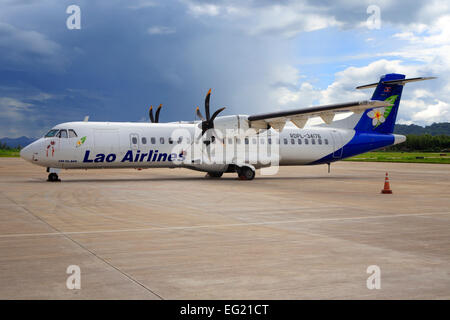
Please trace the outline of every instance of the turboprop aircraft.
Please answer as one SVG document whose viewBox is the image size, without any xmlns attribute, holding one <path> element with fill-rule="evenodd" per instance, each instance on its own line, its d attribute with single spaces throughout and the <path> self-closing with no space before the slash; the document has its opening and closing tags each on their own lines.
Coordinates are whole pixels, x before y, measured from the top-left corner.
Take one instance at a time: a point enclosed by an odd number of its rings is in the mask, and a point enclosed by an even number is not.
<svg viewBox="0 0 450 320">
<path fill-rule="evenodd" d="M 21 150 L 20 156 L 31 163 L 47 168 L 48 181 L 59 181 L 58 173 L 62 169 L 125 168 L 141 169 L 162 167 L 171 168 L 181 167 L 206 172 L 209 178 L 220 178 L 224 173 L 235 172 L 241 180 L 253 180 L 256 169 L 266 170 L 270 175 L 277 171 L 269 170 L 283 165 L 305 165 L 328 164 L 349 157 L 376 149 L 404 142 L 407 137 L 393 133 L 403 87 L 408 82 L 434 79 L 434 77 L 405 78 L 405 75 L 392 73 L 381 77 L 379 82 L 357 87 L 357 89 L 376 88 L 371 100 L 316 106 L 308 108 L 273 112 L 251 115 L 240 115 L 218 116 L 225 108 L 219 109 L 210 115 L 211 88 L 205 97 L 205 117 L 197 107 L 196 114 L 202 120 L 159 123 L 160 105 L 154 118 L 152 107 L 149 114 L 152 123 L 107 122 L 69 122 L 56 125 L 44 136 Z M 304 127 L 310 117 L 321 117 L 324 123 L 314 126 Z M 336 113 L 353 112 L 346 119 L 334 120 Z M 296 126 L 284 126 L 289 121 Z"/>
</svg>

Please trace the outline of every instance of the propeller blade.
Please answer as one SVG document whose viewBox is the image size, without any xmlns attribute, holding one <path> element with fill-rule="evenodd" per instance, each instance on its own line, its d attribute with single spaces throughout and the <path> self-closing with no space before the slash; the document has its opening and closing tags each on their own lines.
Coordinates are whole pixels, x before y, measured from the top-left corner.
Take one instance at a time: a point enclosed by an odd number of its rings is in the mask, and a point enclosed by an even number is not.
<svg viewBox="0 0 450 320">
<path fill-rule="evenodd" d="M 226 108 L 224 107 L 222 108 L 221 108 L 215 111 L 211 118 L 210 122 L 211 120 L 211 122 L 214 121 L 214 120 L 220 112 L 221 112 Z"/>
<path fill-rule="evenodd" d="M 196 108 L 196 113 L 197 117 L 201 119 L 202 121 L 206 121 L 205 120 L 199 109 L 199 107 Z"/>
<path fill-rule="evenodd" d="M 149 110 L 149 114 L 150 120 L 153 124 L 155 122 L 154 119 L 153 115 L 152 106 L 151 106 Z"/>
<path fill-rule="evenodd" d="M 211 90 L 210 88 L 206 96 L 205 101 L 205 106 L 206 120 L 210 121 L 210 102 Z"/>
<path fill-rule="evenodd" d="M 158 123 L 159 121 L 159 117 L 160 111 L 162 107 L 162 105 L 161 103 L 157 109 L 156 113 L 155 114 L 155 123 Z"/>
</svg>

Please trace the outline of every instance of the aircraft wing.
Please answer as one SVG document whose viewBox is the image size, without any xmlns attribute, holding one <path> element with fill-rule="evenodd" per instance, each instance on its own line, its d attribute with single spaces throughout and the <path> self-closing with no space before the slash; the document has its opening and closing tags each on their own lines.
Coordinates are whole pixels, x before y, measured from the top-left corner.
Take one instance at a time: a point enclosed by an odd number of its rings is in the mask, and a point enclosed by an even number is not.
<svg viewBox="0 0 450 320">
<path fill-rule="evenodd" d="M 281 131 L 284 127 L 286 122 L 289 121 L 293 122 L 298 128 L 303 128 L 309 118 L 320 116 L 325 123 L 330 124 L 333 120 L 336 113 L 349 112 L 362 113 L 367 109 L 390 106 L 392 104 L 384 101 L 370 100 L 366 100 L 364 101 L 360 101 L 345 103 L 335 104 L 316 106 L 308 108 L 297 109 L 252 115 L 247 118 L 251 127 L 257 129 L 267 129 L 271 127 Z"/>
</svg>

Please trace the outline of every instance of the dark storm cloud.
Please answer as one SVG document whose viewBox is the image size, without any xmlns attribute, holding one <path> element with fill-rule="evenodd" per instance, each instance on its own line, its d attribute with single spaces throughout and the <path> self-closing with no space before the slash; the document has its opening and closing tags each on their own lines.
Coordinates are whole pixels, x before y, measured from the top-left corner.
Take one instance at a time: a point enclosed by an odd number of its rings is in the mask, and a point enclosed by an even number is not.
<svg viewBox="0 0 450 320">
<path fill-rule="evenodd" d="M 162 121 L 193 120 L 196 105 L 203 106 L 204 96 L 209 87 L 213 88 L 212 105 L 217 107 L 226 105 L 228 113 L 250 113 L 270 110 L 277 107 L 270 91 L 281 83 L 292 85 L 292 78 L 287 79 L 277 69 L 295 65 L 297 51 L 291 38 L 303 31 L 317 30 L 329 27 L 353 27 L 365 21 L 367 6 L 378 2 L 344 1 L 201 1 L 191 0 L 169 1 L 142 0 L 130 1 L 60 1 L 56 0 L 26 1 L 0 0 L 0 135 L 20 135 L 21 130 L 31 134 L 39 134 L 56 123 L 80 119 L 89 114 L 92 120 L 134 121 L 146 118 L 149 105 L 163 103 L 164 107 L 161 117 Z M 433 11 L 420 4 L 393 3 L 384 1 L 380 3 L 383 21 L 407 24 L 413 21 L 425 21 L 433 16 Z M 81 30 L 67 30 L 66 25 L 66 7 L 73 4 L 81 6 Z"/>
<path fill-rule="evenodd" d="M 266 41 L 248 36 L 228 27 L 222 22 L 208 23 L 187 13 L 186 4 L 175 2 L 163 3 L 115 1 L 96 2 L 88 1 L 44 1 L 39 5 L 24 2 L 20 9 L 2 1 L 4 9 L 0 26 L 0 94 L 20 101 L 28 101 L 29 107 L 12 114 L 4 113 L 1 136 L 17 130 L 8 124 L 27 126 L 27 132 L 33 131 L 38 133 L 59 122 L 81 119 L 88 113 L 92 120 L 135 121 L 146 117 L 149 105 L 163 103 L 162 121 L 193 120 L 195 106 L 203 104 L 204 95 L 210 86 L 215 91 L 211 102 L 216 106 L 223 105 L 232 106 L 229 111 L 248 112 L 266 104 L 264 96 L 265 86 L 270 84 L 269 66 L 279 56 L 288 57 L 285 42 L 276 40 Z M 78 4 L 81 8 L 81 30 L 68 30 L 65 25 L 67 15 L 64 10 L 70 4 Z M 47 99 L 38 102 L 29 99 L 38 93 L 46 94 Z M 39 122 L 25 121 L 34 113 L 33 119 L 39 118 Z M 1 87 L 16 88 L 16 91 L 3 91 Z M 3 101 L 2 110 L 12 107 Z M 12 118 L 20 113 L 20 117 Z"/>
</svg>

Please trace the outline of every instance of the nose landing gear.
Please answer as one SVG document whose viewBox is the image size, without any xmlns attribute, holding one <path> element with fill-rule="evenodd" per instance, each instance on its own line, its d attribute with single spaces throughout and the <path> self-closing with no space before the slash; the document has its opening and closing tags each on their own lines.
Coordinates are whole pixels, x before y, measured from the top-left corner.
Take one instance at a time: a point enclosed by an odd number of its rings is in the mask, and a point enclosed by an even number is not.
<svg viewBox="0 0 450 320">
<path fill-rule="evenodd" d="M 48 180 L 46 181 L 53 182 L 59 182 L 61 181 L 56 173 L 50 173 L 48 176 Z"/>
<path fill-rule="evenodd" d="M 47 168 L 47 172 L 49 172 L 48 178 L 47 181 L 52 182 L 59 182 L 61 181 L 58 176 L 59 169 L 51 168 Z"/>
</svg>

